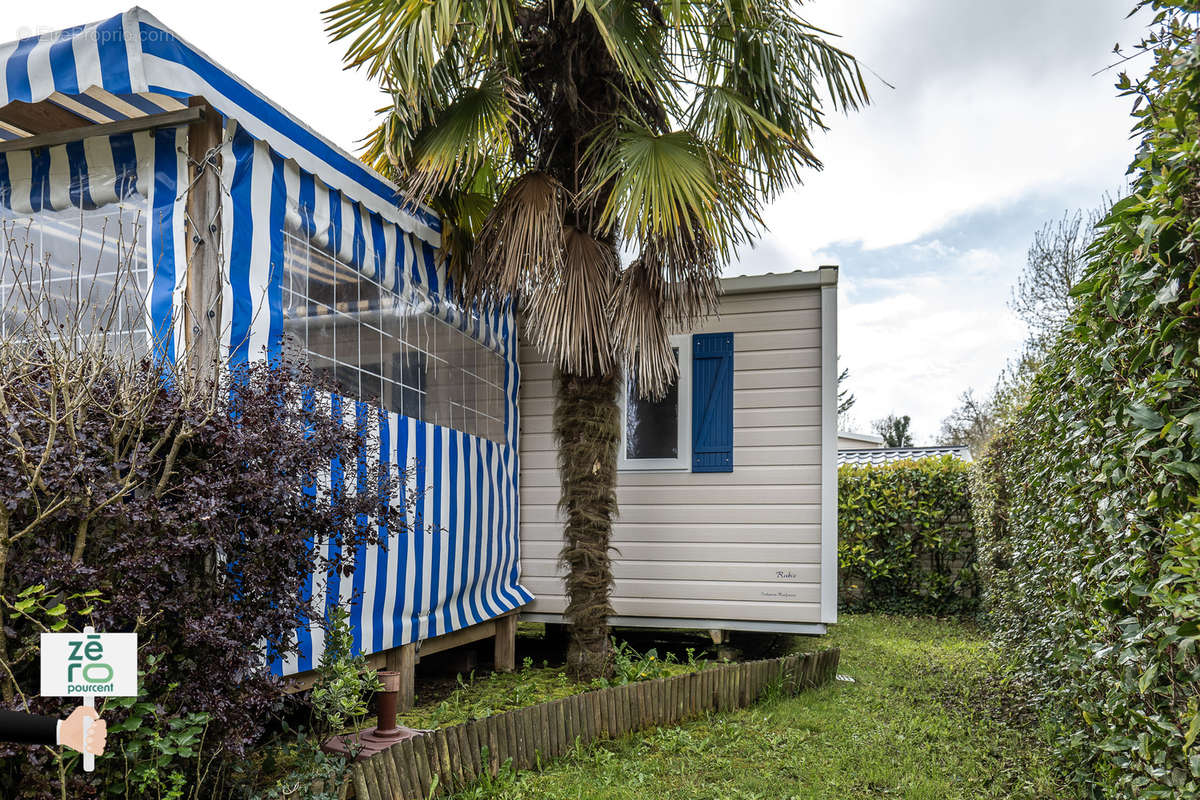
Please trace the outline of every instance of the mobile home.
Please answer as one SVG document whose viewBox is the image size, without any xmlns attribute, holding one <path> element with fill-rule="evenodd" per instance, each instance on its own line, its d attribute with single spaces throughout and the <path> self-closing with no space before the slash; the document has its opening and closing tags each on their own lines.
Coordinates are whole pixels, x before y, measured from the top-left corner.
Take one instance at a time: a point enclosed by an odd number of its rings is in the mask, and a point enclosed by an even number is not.
<svg viewBox="0 0 1200 800">
<path fill-rule="evenodd" d="M 822 633 L 837 615 L 836 388 L 836 267 L 816 270 L 725 279 L 719 316 L 673 338 L 680 366 L 678 383 L 661 402 L 640 400 L 625 387 L 618 485 L 620 517 L 613 529 L 615 590 L 612 599 L 615 624 L 633 626 Z M 521 348 L 520 537 L 523 582 L 536 596 L 521 618 L 559 623 L 566 604 L 558 555 L 561 545 L 557 464 L 552 429 L 554 370 L 530 345 Z"/>
</svg>

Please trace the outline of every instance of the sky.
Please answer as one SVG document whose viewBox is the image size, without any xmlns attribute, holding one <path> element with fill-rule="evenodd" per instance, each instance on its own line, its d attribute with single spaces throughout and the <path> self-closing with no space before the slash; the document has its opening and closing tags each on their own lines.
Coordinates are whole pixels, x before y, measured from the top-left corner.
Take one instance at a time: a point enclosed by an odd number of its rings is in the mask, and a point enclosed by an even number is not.
<svg viewBox="0 0 1200 800">
<path fill-rule="evenodd" d="M 774 201 L 766 211 L 764 237 L 725 269 L 728 275 L 812 269 L 822 264 L 839 264 L 839 352 L 857 402 L 851 416 L 860 432 L 887 413 L 910 414 L 917 443 L 931 443 L 964 389 L 987 394 L 1004 364 L 1025 338 L 1024 327 L 1006 307 L 1034 230 L 1069 209 L 1095 207 L 1105 193 L 1119 192 L 1132 151 L 1128 100 L 1116 97 L 1112 48 L 1136 42 L 1145 20 L 1125 18 L 1134 0 L 812 0 L 800 10 L 808 20 L 831 32 L 866 66 L 873 103 L 860 113 L 829 118 L 829 132 L 817 135 L 814 148 L 826 167 Z M 319 11 L 333 1 L 139 0 L 146 8 L 204 52 L 352 153 L 386 100 L 363 74 L 341 70 L 342 45 L 328 43 Z M 56 0 L 9 3 L 0 26 L 0 41 L 105 18 L 135 2 Z"/>
<path fill-rule="evenodd" d="M 857 402 L 850 415 L 861 432 L 886 413 L 910 414 L 916 444 L 931 443 L 963 390 L 987 395 L 1005 362 L 1025 340 L 1025 326 L 1007 307 L 1035 229 L 1069 209 L 1096 207 L 1105 193 L 1119 193 L 1133 150 L 1129 100 L 1116 97 L 1113 46 L 1136 44 L 1146 20 L 1127 18 L 1130 0 L 816 0 L 801 12 L 810 22 L 842 36 L 838 43 L 869 68 L 872 106 L 848 117 L 834 116 L 814 147 L 826 168 L 772 204 L 765 218 L 770 232 L 730 270 L 739 273 L 770 272 L 826 264 L 839 264 L 839 352 Z"/>
</svg>

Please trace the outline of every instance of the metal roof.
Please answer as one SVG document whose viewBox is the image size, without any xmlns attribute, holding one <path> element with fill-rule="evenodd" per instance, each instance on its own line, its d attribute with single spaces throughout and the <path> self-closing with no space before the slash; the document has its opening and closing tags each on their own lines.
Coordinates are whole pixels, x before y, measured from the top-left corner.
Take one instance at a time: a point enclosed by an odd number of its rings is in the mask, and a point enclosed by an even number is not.
<svg viewBox="0 0 1200 800">
<path fill-rule="evenodd" d="M 923 447 L 852 449 L 838 450 L 838 466 L 849 464 L 859 466 L 869 465 L 876 466 L 906 460 L 915 460 L 949 455 L 968 463 L 973 460 L 968 446 L 933 446 Z"/>
<path fill-rule="evenodd" d="M 730 276 L 722 278 L 722 294 L 731 295 L 755 292 L 764 292 L 837 285 L 838 267 L 831 265 L 824 265 L 812 270 L 796 270 L 784 273 L 768 273 L 749 275 Z"/>
</svg>

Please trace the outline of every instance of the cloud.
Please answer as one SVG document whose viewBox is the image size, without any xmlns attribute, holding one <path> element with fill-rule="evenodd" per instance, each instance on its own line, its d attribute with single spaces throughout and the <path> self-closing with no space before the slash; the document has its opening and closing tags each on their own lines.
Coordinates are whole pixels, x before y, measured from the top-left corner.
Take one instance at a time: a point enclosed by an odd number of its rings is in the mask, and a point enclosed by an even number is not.
<svg viewBox="0 0 1200 800">
<path fill-rule="evenodd" d="M 850 369 L 849 389 L 858 397 L 852 413 L 860 429 L 866 429 L 870 422 L 891 413 L 912 415 L 915 440 L 928 444 L 936 436 L 941 420 L 951 412 L 961 391 L 972 387 L 986 393 L 994 383 L 998 368 L 1024 339 L 1024 326 L 1002 304 L 965 302 L 959 280 L 943 271 L 930 271 L 893 279 L 871 279 L 862 283 L 844 281 L 839 292 L 839 364 Z M 1000 256 L 990 251 L 973 251 L 954 255 L 943 262 L 960 268 L 960 273 L 987 273 Z"/>
<path fill-rule="evenodd" d="M 1066 184 L 1114 182 L 1130 159 L 1128 101 L 1115 97 L 1113 72 L 1094 73 L 1112 61 L 1109 51 L 1116 40 L 1132 41 L 1141 32 L 1137 23 L 1124 20 L 1127 3 L 1117 0 L 1059 0 L 1055 2 L 965 3 L 955 0 L 898 3 L 887 0 L 864 0 L 856 3 L 818 3 L 804 7 L 813 22 L 846 35 L 840 43 L 895 86 L 893 90 L 872 79 L 873 104 L 857 114 L 830 119 L 830 132 L 817 138 L 815 148 L 826 168 L 774 202 L 766 217 L 774 244 L 795 255 L 807 255 L 832 242 L 861 242 L 870 249 L 906 242 L 938 229 L 966 211 L 1008 204 L 1028 193 Z"/>
<path fill-rule="evenodd" d="M 1007 3 L 976 3 L 957 0 L 859 0 L 854 3 L 819 0 L 801 8 L 812 23 L 845 36 L 839 43 L 896 88 L 870 78 L 874 103 L 860 113 L 830 119 L 830 130 L 816 138 L 815 149 L 826 168 L 772 203 L 765 216 L 769 230 L 756 248 L 746 248 L 726 274 L 779 272 L 831 262 L 840 265 L 839 349 L 859 401 L 853 413 L 861 428 L 890 412 L 912 414 L 918 440 L 930 441 L 964 389 L 986 393 L 1025 337 L 1024 325 L 1006 307 L 1033 231 L 1067 209 L 1095 207 L 1104 193 L 1118 190 L 1132 153 L 1128 100 L 1117 98 L 1110 65 L 1114 43 L 1132 44 L 1141 37 L 1145 18 L 1126 19 L 1129 0 L 1013 0 Z"/>
<path fill-rule="evenodd" d="M 971 387 L 984 394 L 991 389 L 999 369 L 1025 338 L 1024 326 L 1007 307 L 1009 275 L 1024 256 L 1021 250 L 990 242 L 984 234 L 995 215 L 986 215 L 968 225 L 941 231 L 942 236 L 868 252 L 858 247 L 822 254 L 826 259 L 861 264 L 859 269 L 842 268 L 839 277 L 839 365 L 850 369 L 849 389 L 858 397 L 852 415 L 858 429 L 867 430 L 871 421 L 892 413 L 911 415 L 917 443 L 930 443 L 962 391 Z M 959 246 L 958 239 L 984 241 L 984 246 Z"/>
</svg>

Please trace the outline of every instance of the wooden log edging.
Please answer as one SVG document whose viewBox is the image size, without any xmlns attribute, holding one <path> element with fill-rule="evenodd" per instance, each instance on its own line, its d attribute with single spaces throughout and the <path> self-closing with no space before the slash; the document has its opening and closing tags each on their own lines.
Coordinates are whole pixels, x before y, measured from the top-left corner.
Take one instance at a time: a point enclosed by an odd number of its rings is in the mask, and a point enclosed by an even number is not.
<svg viewBox="0 0 1200 800">
<path fill-rule="evenodd" d="M 400 742 L 378 754 L 353 765 L 344 796 L 367 800 L 425 800 L 462 790 L 487 773 L 495 776 L 507 761 L 517 771 L 534 768 L 564 756 L 576 747 L 603 739 L 615 739 L 639 731 L 698 718 L 710 712 L 725 712 L 750 706 L 772 691 L 787 696 L 834 681 L 841 651 L 835 648 L 815 653 L 796 654 L 776 659 L 718 665 L 693 673 L 596 690 L 439 729 Z"/>
</svg>

